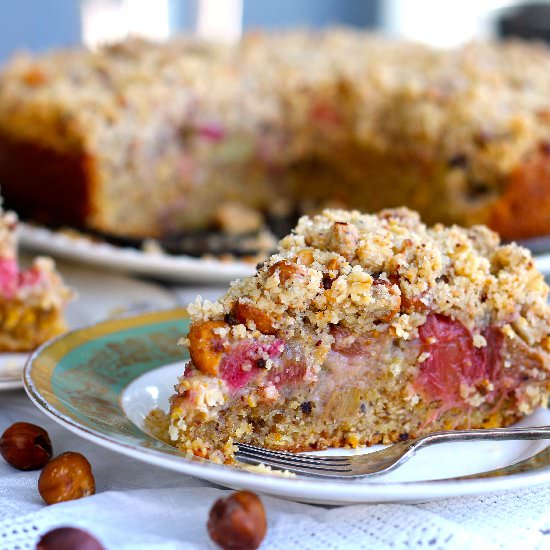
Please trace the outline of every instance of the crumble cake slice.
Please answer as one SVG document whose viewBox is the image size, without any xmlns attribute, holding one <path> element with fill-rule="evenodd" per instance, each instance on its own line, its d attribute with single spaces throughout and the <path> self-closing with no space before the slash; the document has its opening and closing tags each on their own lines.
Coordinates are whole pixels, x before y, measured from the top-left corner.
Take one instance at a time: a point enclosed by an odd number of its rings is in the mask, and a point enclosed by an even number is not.
<svg viewBox="0 0 550 550">
<path fill-rule="evenodd" d="M 439 429 L 507 426 L 547 402 L 550 390 L 550 311 L 547 301 L 548 288 L 527 250 L 514 244 L 501 245 L 497 234 L 482 226 L 467 228 L 423 225 L 415 212 L 402 208 L 367 216 L 356 211 L 326 210 L 318 216 L 301 218 L 294 232 L 280 241 L 278 252 L 259 266 L 255 275 L 233 283 L 226 295 L 214 303 L 198 300 L 189 307 L 191 326 L 185 341 L 191 357 L 172 397 L 169 418 L 164 420 L 165 437 L 183 451 L 218 461 L 232 461 L 234 441 L 293 451 L 394 442 Z M 163 417 L 157 411 L 149 420 L 159 428 Z"/>
<path fill-rule="evenodd" d="M 13 212 L 0 212 L 0 352 L 18 352 L 31 351 L 49 339 L 63 332 L 66 328 L 63 316 L 63 308 L 72 296 L 72 292 L 64 285 L 60 275 L 56 272 L 53 260 L 46 257 L 37 257 L 29 268 L 21 269 L 18 262 L 16 233 L 17 217 Z"/>
</svg>

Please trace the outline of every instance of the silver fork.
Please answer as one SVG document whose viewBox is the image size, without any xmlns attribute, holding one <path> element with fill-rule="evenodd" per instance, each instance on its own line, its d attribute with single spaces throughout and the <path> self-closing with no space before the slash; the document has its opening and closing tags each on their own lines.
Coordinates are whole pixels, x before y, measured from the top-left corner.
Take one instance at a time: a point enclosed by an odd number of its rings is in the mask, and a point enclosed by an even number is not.
<svg viewBox="0 0 550 550">
<path fill-rule="evenodd" d="M 234 456 L 241 462 L 255 465 L 262 464 L 274 468 L 309 476 L 336 478 L 372 477 L 387 473 L 402 465 L 420 449 L 439 443 L 474 441 L 535 440 L 550 439 L 550 426 L 528 428 L 502 428 L 436 432 L 413 439 L 394 444 L 384 449 L 366 454 L 346 456 L 315 456 L 307 454 L 271 450 L 243 443 L 236 443 L 238 448 Z"/>
</svg>

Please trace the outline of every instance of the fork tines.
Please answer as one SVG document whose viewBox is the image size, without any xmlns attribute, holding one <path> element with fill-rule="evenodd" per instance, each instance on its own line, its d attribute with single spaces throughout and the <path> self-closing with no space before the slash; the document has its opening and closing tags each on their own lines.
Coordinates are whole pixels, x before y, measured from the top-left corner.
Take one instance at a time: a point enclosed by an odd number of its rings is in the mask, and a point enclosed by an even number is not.
<svg viewBox="0 0 550 550">
<path fill-rule="evenodd" d="M 298 473 L 314 475 L 332 476 L 337 477 L 349 475 L 352 473 L 351 465 L 348 457 L 333 457 L 327 456 L 321 457 L 302 454 L 296 454 L 284 451 L 275 451 L 247 444 L 237 443 L 238 449 L 236 453 L 236 457 L 239 461 L 251 464 L 262 464 L 279 469 L 287 470 Z"/>
</svg>

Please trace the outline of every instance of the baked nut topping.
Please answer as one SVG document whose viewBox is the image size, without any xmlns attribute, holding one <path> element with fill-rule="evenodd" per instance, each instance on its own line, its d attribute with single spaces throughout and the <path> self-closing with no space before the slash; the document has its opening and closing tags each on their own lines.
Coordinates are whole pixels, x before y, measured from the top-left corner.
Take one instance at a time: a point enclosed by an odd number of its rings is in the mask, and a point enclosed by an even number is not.
<svg viewBox="0 0 550 550">
<path fill-rule="evenodd" d="M 188 337 L 189 341 L 189 349 L 190 355 L 195 366 L 204 373 L 214 376 L 217 372 L 217 368 L 222 356 L 223 349 L 223 345 L 221 337 L 213 331 L 216 329 L 227 327 L 227 323 L 220 321 L 207 321 L 207 322 L 192 324 Z"/>
<path fill-rule="evenodd" d="M 207 527 L 210 537 L 215 542 L 224 550 L 254 550 L 259 547 L 266 533 L 267 525 L 264 507 L 259 497 L 250 491 L 239 491 L 226 498 L 217 499 L 210 511 Z"/>
<path fill-rule="evenodd" d="M 21 470 L 34 470 L 42 468 L 50 459 L 52 455 L 52 445 L 48 433 L 42 428 L 34 424 L 23 422 L 19 422 L 14 424 L 5 431 L 0 439 L 0 452 L 5 460 L 12 466 Z"/>
<path fill-rule="evenodd" d="M 355 256 L 359 237 L 359 233 L 357 227 L 349 223 L 336 221 L 331 226 L 327 239 L 327 247 L 328 249 L 338 253 L 346 259 L 346 260 L 351 262 Z"/>
<path fill-rule="evenodd" d="M 47 504 L 53 504 L 66 501 L 74 500 L 91 495 L 95 493 L 95 481 L 90 464 L 86 458 L 81 454 L 73 452 L 65 452 L 54 459 L 47 464 L 42 471 L 38 483 L 38 489 L 41 496 Z"/>
<path fill-rule="evenodd" d="M 340 269 L 340 263 L 336 258 L 332 258 L 327 264 L 327 269 L 333 271 L 331 270 L 335 270 L 335 271 Z"/>
<path fill-rule="evenodd" d="M 81 529 L 69 527 L 60 527 L 52 530 L 44 534 L 37 543 L 36 550 L 105 550 L 103 545 L 94 537 L 89 533 Z"/>
<path fill-rule="evenodd" d="M 238 301 L 234 305 L 232 312 L 239 322 L 246 325 L 250 321 L 254 322 L 257 329 L 264 334 L 268 335 L 272 335 L 276 333 L 276 331 L 269 316 L 265 312 L 250 304 Z"/>
<path fill-rule="evenodd" d="M 307 266 L 311 265 L 312 264 L 314 260 L 313 251 L 312 249 L 307 248 L 297 252 L 296 257 L 297 264 L 298 263 Z"/>
<path fill-rule="evenodd" d="M 280 284 L 285 284 L 289 281 L 296 277 L 305 277 L 305 270 L 300 266 L 294 263 L 287 261 L 283 260 L 273 264 L 268 271 L 268 275 L 271 276 L 278 272 Z"/>
<path fill-rule="evenodd" d="M 35 66 L 30 68 L 23 76 L 23 80 L 26 85 L 32 87 L 37 87 L 42 85 L 47 82 L 47 78 L 43 71 L 37 66 Z"/>
</svg>

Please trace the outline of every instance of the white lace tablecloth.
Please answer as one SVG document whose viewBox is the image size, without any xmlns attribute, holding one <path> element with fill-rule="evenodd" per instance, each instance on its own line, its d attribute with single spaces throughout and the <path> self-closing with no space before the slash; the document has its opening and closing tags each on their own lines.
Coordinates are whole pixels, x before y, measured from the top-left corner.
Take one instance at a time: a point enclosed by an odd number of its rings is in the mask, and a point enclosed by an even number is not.
<svg viewBox="0 0 550 550">
<path fill-rule="evenodd" d="M 34 408 L 23 392 L 0 392 L 0 433 L 15 421 L 29 421 L 43 426 L 50 434 L 56 454 L 70 450 L 83 453 L 91 462 L 96 477 L 97 495 L 79 500 L 46 507 L 37 492 L 38 472 L 21 472 L 13 469 L 0 458 L 0 550 L 16 550 L 34 548 L 38 536 L 56 526 L 76 526 L 89 530 L 110 550 L 142 549 L 154 550 L 211 548 L 206 528 L 208 511 L 215 500 L 228 492 L 209 483 L 132 460 L 96 446 L 59 427 Z M 396 550 L 413 548 L 444 549 L 550 549 L 550 484 L 525 490 L 412 505 L 397 504 L 365 505 L 331 508 L 296 503 L 263 496 L 270 528 L 261 549 L 302 550 L 318 548 L 325 550 L 349 548 L 370 550 L 380 548 Z"/>
</svg>

